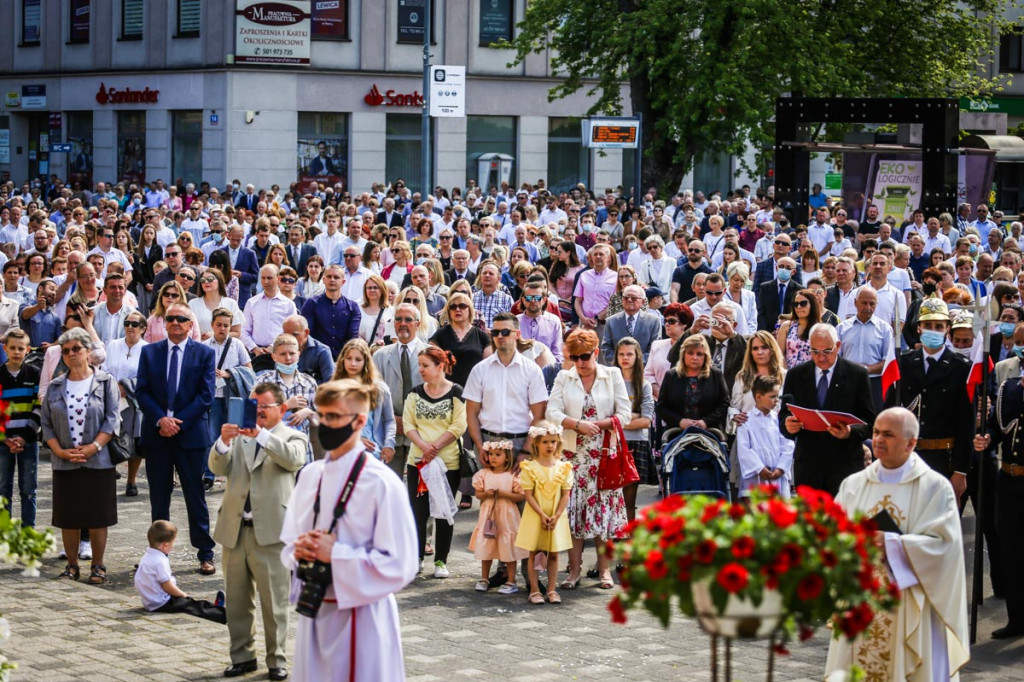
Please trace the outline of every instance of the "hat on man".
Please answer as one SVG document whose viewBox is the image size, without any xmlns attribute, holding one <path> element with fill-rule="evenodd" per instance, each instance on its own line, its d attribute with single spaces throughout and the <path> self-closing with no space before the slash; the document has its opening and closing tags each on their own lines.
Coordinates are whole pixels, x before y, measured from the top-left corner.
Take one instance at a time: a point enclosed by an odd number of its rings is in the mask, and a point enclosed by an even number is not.
<svg viewBox="0 0 1024 682">
<path fill-rule="evenodd" d="M 971 312 L 964 310 L 959 310 L 953 315 L 951 330 L 961 329 L 973 329 L 973 315 Z"/>
<path fill-rule="evenodd" d="M 940 298 L 927 298 L 922 301 L 918 318 L 918 322 L 931 321 L 950 321 L 950 317 L 947 305 Z"/>
</svg>

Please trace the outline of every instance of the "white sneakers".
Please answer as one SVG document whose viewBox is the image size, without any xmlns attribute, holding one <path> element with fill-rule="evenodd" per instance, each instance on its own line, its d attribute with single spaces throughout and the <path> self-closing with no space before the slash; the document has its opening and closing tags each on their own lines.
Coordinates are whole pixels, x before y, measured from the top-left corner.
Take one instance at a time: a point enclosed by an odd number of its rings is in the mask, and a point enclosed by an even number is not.
<svg viewBox="0 0 1024 682">
<path fill-rule="evenodd" d="M 499 587 L 498 592 L 499 594 L 508 595 L 517 593 L 520 590 L 516 584 L 509 583 L 505 583 Z"/>
<path fill-rule="evenodd" d="M 84 560 L 91 560 L 93 557 L 93 555 L 90 541 L 80 541 L 78 553 L 79 559 Z"/>
<path fill-rule="evenodd" d="M 435 561 L 434 576 L 436 578 L 443 579 L 448 578 L 450 574 L 448 569 L 443 561 L 437 560 L 439 561 Z"/>
</svg>

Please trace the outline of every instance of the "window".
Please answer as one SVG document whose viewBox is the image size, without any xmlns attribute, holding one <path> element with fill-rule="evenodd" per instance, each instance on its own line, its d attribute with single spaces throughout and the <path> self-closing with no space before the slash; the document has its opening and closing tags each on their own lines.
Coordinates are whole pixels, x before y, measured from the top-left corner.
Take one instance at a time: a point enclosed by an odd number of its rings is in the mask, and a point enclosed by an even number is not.
<svg viewBox="0 0 1024 682">
<path fill-rule="evenodd" d="M 121 0 L 122 13 L 121 14 L 121 40 L 140 40 L 143 38 L 144 26 L 144 0 Z"/>
<path fill-rule="evenodd" d="M 1022 42 L 1024 42 L 1024 36 L 1018 33 L 1005 34 L 1000 37 L 999 68 L 1000 72 L 1009 73 L 1020 73 L 1024 72 L 1024 49 L 1022 49 Z"/>
<path fill-rule="evenodd" d="M 177 30 L 175 37 L 179 38 L 196 37 L 200 36 L 201 17 L 200 0 L 178 0 L 177 23 Z"/>
<path fill-rule="evenodd" d="M 548 152 L 548 189 L 555 193 L 568 191 L 581 181 L 589 186 L 590 160 L 590 150 L 582 146 L 582 133 L 579 118 L 549 118 Z"/>
<path fill-rule="evenodd" d="M 421 116 L 416 114 L 388 114 L 386 118 L 386 136 L 385 169 L 387 182 L 392 182 L 398 178 L 403 178 L 407 187 L 412 191 L 424 191 L 422 172 L 422 153 Z M 434 145 L 434 129 L 431 125 L 430 136 L 431 149 L 437 149 Z"/>
<path fill-rule="evenodd" d="M 477 180 L 478 185 L 485 191 L 492 185 L 499 186 L 503 179 L 515 186 L 516 127 L 517 119 L 511 116 L 468 116 L 466 140 L 467 160 L 466 178 Z M 511 171 L 507 177 L 502 176 L 497 156 L 493 158 L 490 168 L 481 172 L 479 166 L 481 156 L 496 153 L 513 157 Z"/>
<path fill-rule="evenodd" d="M 34 46 L 40 44 L 41 26 L 42 13 L 41 10 L 41 0 L 22 0 L 22 21 L 21 46 Z"/>
<path fill-rule="evenodd" d="M 311 39 L 316 40 L 348 40 L 349 36 L 348 29 L 348 0 L 314 0 L 311 4 Z"/>
<path fill-rule="evenodd" d="M 68 170 L 67 176 L 69 183 L 79 183 L 84 187 L 92 187 L 93 157 L 93 112 L 89 111 L 67 112 L 67 140 L 72 146 L 72 151 L 66 155 Z"/>
<path fill-rule="evenodd" d="M 324 182 L 332 185 L 340 182 L 347 189 L 348 129 L 348 115 L 341 113 L 313 112 L 298 112 L 298 125 L 297 174 L 301 182 Z"/>
<path fill-rule="evenodd" d="M 146 130 L 145 119 L 146 115 L 144 111 L 117 111 L 117 140 L 118 180 L 128 183 L 141 183 L 145 181 L 146 161 Z"/>
<path fill-rule="evenodd" d="M 513 38 L 514 10 L 513 0 L 480 0 L 479 32 L 481 46 L 488 46 L 503 41 L 509 41 Z"/>
<path fill-rule="evenodd" d="M 397 42 L 402 43 L 422 44 L 424 39 L 425 24 L 424 19 L 427 7 L 427 0 L 398 0 L 398 29 Z M 430 19 L 431 39 L 431 44 L 436 44 L 436 24 L 434 20 L 434 7 L 437 3 L 433 1 L 430 5 L 431 13 Z"/>
<path fill-rule="evenodd" d="M 173 132 L 172 147 L 172 177 L 177 178 L 182 178 L 185 183 L 192 182 L 198 186 L 202 179 L 202 110 L 192 110 L 190 111 L 172 111 L 172 128 Z"/>
<path fill-rule="evenodd" d="M 90 35 L 91 4 L 90 0 L 70 0 L 69 5 L 70 9 L 68 43 L 73 44 L 89 43 Z"/>
</svg>

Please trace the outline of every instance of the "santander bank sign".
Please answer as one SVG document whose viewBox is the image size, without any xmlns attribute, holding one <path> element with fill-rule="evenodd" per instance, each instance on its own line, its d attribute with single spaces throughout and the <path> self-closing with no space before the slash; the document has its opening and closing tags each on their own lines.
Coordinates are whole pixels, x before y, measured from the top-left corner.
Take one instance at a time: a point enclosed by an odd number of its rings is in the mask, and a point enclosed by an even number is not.
<svg viewBox="0 0 1024 682">
<path fill-rule="evenodd" d="M 424 104 L 424 99 L 422 95 L 415 90 L 411 93 L 399 93 L 393 89 L 388 90 L 382 94 L 378 88 L 377 84 L 373 84 L 370 90 L 364 97 L 364 102 L 370 106 L 375 107 L 382 105 L 388 107 L 422 107 Z"/>
</svg>

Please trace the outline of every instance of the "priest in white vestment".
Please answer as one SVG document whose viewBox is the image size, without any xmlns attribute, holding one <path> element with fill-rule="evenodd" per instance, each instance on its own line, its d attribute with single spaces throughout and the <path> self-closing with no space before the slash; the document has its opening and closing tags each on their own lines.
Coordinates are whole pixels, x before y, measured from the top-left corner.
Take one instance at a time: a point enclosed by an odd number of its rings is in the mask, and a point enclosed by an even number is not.
<svg viewBox="0 0 1024 682">
<path fill-rule="evenodd" d="M 293 679 L 314 682 L 337 680 L 368 682 L 405 679 L 398 610 L 394 595 L 415 578 L 419 565 L 415 524 L 404 485 L 391 469 L 371 455 L 365 457 L 344 512 L 329 535 L 337 503 L 364 448 L 360 436 L 368 417 L 371 390 L 350 379 L 321 385 L 315 399 L 320 421 L 318 436 L 327 456 L 304 467 L 291 496 L 282 529 L 282 563 L 293 571 L 299 562 L 317 559 L 331 565 L 332 579 L 316 618 L 298 615 Z M 320 496 L 320 513 L 314 523 L 314 499 Z M 299 581 L 293 578 L 292 602 L 298 597 Z"/>
<path fill-rule="evenodd" d="M 862 512 L 872 517 L 885 509 L 896 523 L 900 532 L 879 532 L 892 578 L 901 590 L 900 602 L 896 612 L 876 614 L 871 626 L 852 642 L 842 639 L 830 642 L 825 679 L 831 681 L 845 679 L 842 673 L 855 664 L 864 669 L 868 681 L 946 682 L 959 680 L 959 672 L 969 660 L 968 623 L 963 545 L 957 504 L 950 481 L 930 468 L 914 451 L 919 427 L 914 414 L 903 408 L 891 408 L 878 415 L 873 428 L 873 448 L 876 459 L 867 469 L 845 478 L 835 499 L 850 513 Z"/>
</svg>

